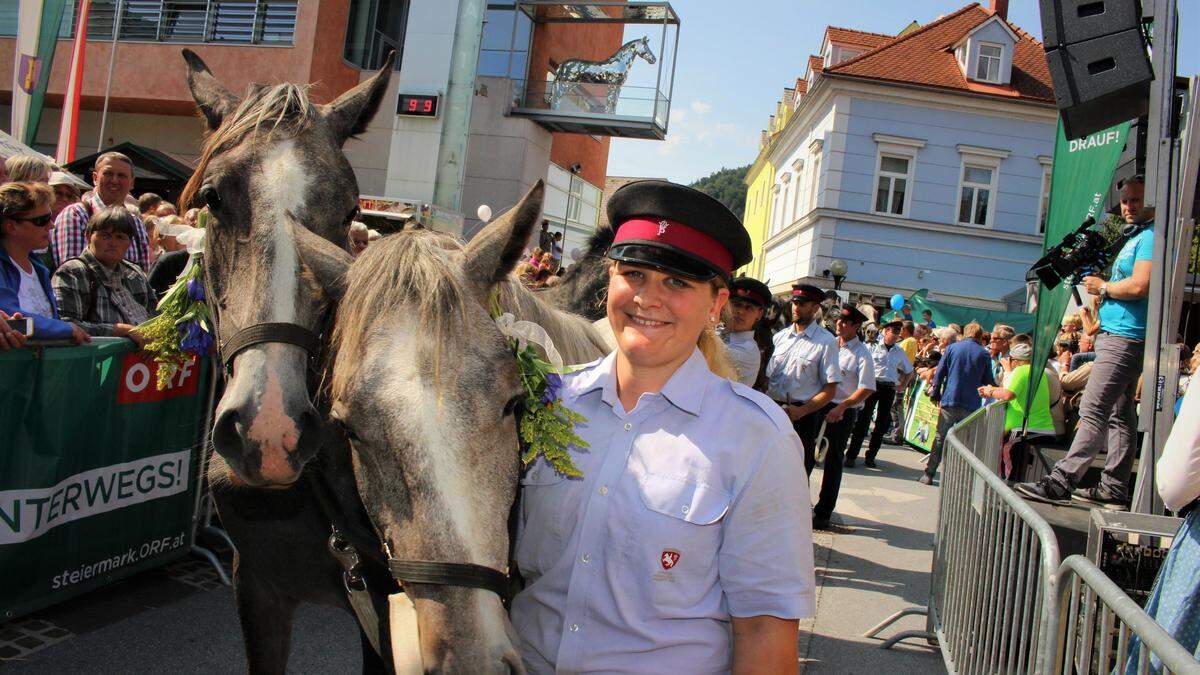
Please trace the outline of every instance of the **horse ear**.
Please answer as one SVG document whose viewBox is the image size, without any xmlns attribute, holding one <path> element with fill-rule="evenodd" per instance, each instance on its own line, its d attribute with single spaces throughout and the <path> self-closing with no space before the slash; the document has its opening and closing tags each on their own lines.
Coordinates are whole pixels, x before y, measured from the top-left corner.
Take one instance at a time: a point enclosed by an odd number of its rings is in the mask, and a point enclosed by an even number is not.
<svg viewBox="0 0 1200 675">
<path fill-rule="evenodd" d="M 332 126 L 335 135 L 340 145 L 350 137 L 360 134 L 366 130 L 367 126 L 378 110 L 389 82 L 396 56 L 395 51 L 391 51 L 386 57 L 380 69 L 375 76 L 342 94 L 326 108 L 326 118 Z"/>
<path fill-rule="evenodd" d="M 188 85 L 192 96 L 203 116 L 210 131 L 215 131 L 221 124 L 224 118 L 235 110 L 240 103 L 239 99 L 218 82 L 202 59 L 190 49 L 183 48 L 181 53 L 188 67 Z"/>
<path fill-rule="evenodd" d="M 515 268 L 523 253 L 541 213 L 544 190 L 543 182 L 539 179 L 516 206 L 491 222 L 473 237 L 464 249 L 464 266 L 467 277 L 485 291 L 508 276 Z"/>
<path fill-rule="evenodd" d="M 333 303 L 339 302 L 344 294 L 346 286 L 346 274 L 350 265 L 354 259 L 350 253 L 309 230 L 293 220 L 291 224 L 300 257 Z"/>
</svg>

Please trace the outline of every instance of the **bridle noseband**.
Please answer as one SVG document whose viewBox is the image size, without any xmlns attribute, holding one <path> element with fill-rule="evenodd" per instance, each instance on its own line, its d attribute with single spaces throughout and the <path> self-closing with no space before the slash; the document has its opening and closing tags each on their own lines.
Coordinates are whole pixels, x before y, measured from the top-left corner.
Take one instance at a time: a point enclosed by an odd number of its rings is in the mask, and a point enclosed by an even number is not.
<svg viewBox="0 0 1200 675">
<path fill-rule="evenodd" d="M 476 564 L 407 560 L 400 560 L 393 558 L 385 546 L 388 568 L 392 576 L 407 591 L 407 584 L 422 584 L 483 589 L 496 593 L 506 606 L 511 599 L 509 575 L 493 568 Z"/>
<path fill-rule="evenodd" d="M 232 373 L 234 359 L 241 352 L 254 345 L 269 343 L 278 343 L 289 344 L 299 347 L 305 351 L 311 361 L 317 359 L 322 352 L 320 336 L 312 330 L 294 323 L 257 323 L 238 330 L 230 339 L 221 343 L 219 348 L 222 362 L 227 372 Z"/>
</svg>

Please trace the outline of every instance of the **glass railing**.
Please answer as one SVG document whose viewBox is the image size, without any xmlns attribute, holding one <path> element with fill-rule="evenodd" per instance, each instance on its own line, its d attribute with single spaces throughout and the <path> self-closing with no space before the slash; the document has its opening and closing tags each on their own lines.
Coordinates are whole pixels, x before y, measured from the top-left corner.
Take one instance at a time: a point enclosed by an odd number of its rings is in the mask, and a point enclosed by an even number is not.
<svg viewBox="0 0 1200 675">
<path fill-rule="evenodd" d="M 611 118 L 637 118 L 641 121 L 649 121 L 665 129 L 671 103 L 664 94 L 652 87 L 582 83 L 558 83 L 552 82 L 532 82 L 517 90 L 522 92 L 515 104 L 516 108 L 527 110 L 543 110 L 550 112 Z"/>
</svg>

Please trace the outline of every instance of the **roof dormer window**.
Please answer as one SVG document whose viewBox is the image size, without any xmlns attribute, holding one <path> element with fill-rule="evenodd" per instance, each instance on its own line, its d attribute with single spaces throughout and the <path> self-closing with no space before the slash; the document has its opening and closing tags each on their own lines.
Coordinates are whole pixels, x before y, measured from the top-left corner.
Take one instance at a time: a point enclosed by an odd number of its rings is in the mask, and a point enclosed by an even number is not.
<svg viewBox="0 0 1200 675">
<path fill-rule="evenodd" d="M 1003 48 L 1000 44 L 988 43 L 980 43 L 979 52 L 976 67 L 975 79 L 983 82 L 1000 83 L 1000 74 L 1003 57 Z"/>
</svg>

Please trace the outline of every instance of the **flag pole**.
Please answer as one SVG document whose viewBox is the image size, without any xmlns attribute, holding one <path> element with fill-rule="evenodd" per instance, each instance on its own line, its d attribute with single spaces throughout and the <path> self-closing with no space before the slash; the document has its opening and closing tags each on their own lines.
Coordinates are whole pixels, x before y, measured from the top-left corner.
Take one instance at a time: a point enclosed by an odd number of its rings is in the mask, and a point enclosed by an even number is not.
<svg viewBox="0 0 1200 675">
<path fill-rule="evenodd" d="M 101 151 L 103 147 L 107 116 L 118 41 L 121 18 L 123 11 L 124 0 L 117 0 L 116 11 L 113 22 L 112 42 L 108 72 L 97 147 L 97 152 Z"/>
</svg>

